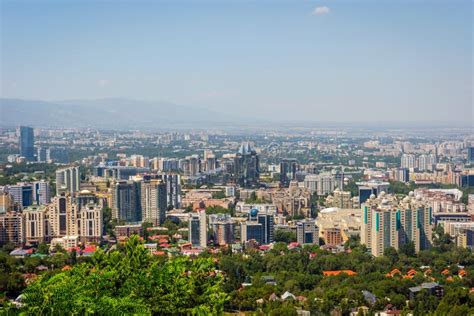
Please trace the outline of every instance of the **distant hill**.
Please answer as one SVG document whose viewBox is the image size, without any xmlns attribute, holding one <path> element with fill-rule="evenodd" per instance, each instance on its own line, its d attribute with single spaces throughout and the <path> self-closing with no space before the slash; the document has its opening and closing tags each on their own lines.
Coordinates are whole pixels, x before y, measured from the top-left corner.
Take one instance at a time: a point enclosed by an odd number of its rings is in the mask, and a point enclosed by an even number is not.
<svg viewBox="0 0 474 316">
<path fill-rule="evenodd" d="M 217 123 L 232 120 L 228 116 L 205 109 L 180 105 L 164 102 L 148 102 L 129 99 L 114 98 L 91 100 L 45 101 L 0 98 L 0 127 L 12 127 L 20 125 L 27 125 L 41 127 L 85 127 L 121 129 L 126 128 L 148 128 L 153 129 L 163 127 L 171 127 L 179 125 L 193 126 L 195 124 L 202 124 L 206 125 L 213 122 Z"/>
</svg>

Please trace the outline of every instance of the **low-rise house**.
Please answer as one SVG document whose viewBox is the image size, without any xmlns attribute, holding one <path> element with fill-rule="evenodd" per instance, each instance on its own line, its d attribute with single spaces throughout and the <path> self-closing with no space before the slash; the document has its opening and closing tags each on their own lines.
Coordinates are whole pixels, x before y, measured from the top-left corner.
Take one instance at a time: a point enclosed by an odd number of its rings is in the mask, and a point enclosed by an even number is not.
<svg viewBox="0 0 474 316">
<path fill-rule="evenodd" d="M 287 300 L 289 299 L 296 300 L 295 294 L 294 296 L 291 292 L 287 291 L 281 296 L 282 301 L 283 300 Z"/>
<path fill-rule="evenodd" d="M 410 300 L 414 300 L 419 292 L 423 290 L 427 290 L 430 295 L 433 295 L 439 298 L 443 297 L 444 293 L 444 290 L 442 286 L 441 286 L 436 282 L 429 282 L 427 283 L 423 283 L 419 286 L 409 288 L 410 294 Z"/>
</svg>

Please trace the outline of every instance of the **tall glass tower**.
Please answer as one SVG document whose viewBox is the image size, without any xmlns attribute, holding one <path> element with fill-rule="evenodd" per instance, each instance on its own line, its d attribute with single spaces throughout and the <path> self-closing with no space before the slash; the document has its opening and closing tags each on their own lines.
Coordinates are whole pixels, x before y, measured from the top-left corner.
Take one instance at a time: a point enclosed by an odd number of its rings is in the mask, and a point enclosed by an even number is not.
<svg viewBox="0 0 474 316">
<path fill-rule="evenodd" d="M 20 156 L 24 156 L 27 161 L 34 161 L 34 137 L 33 128 L 29 127 L 21 126 L 20 129 L 20 138 L 19 142 L 20 152 Z"/>
</svg>

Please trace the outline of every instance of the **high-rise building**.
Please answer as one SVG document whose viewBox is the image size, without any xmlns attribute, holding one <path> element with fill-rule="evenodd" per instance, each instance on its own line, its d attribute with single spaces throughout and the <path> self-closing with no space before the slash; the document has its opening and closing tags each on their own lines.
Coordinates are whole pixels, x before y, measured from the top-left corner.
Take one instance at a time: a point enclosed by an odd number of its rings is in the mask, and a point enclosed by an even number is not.
<svg viewBox="0 0 474 316">
<path fill-rule="evenodd" d="M 181 176 L 178 174 L 160 174 L 159 177 L 161 179 L 165 182 L 166 186 L 167 202 L 167 206 L 170 206 L 174 208 L 180 208 L 181 206 Z"/>
<path fill-rule="evenodd" d="M 348 209 L 353 207 L 353 203 L 351 197 L 351 192 L 349 191 L 342 191 L 338 189 L 340 188 L 336 188 L 333 193 L 333 201 L 332 206 L 344 209 Z"/>
<path fill-rule="evenodd" d="M 416 156 L 412 154 L 403 154 L 401 158 L 401 168 L 414 169 L 416 168 Z"/>
<path fill-rule="evenodd" d="M 174 158 L 154 158 L 151 163 L 151 165 L 152 169 L 157 171 L 160 172 L 175 172 L 179 170 L 179 160 Z"/>
<path fill-rule="evenodd" d="M 193 247 L 207 248 L 207 227 L 206 214 L 205 210 L 198 210 L 190 214 L 189 225 L 189 240 Z"/>
<path fill-rule="evenodd" d="M 474 164 L 474 147 L 469 147 L 468 150 L 468 163 L 473 164 Z"/>
<path fill-rule="evenodd" d="M 234 225 L 232 220 L 229 214 L 210 214 L 209 217 L 209 227 L 211 228 L 212 232 L 213 241 L 216 246 L 224 246 L 233 243 L 234 239 Z"/>
<path fill-rule="evenodd" d="M 401 168 L 397 170 L 396 171 L 396 180 L 400 182 L 408 183 L 410 180 L 409 174 L 409 169 L 405 168 Z"/>
<path fill-rule="evenodd" d="M 136 222 L 141 221 L 141 204 L 140 183 L 133 181 L 118 181 L 112 185 L 112 216 L 114 219 L 123 220 L 127 222 Z"/>
<path fill-rule="evenodd" d="M 291 181 L 296 179 L 296 173 L 298 169 L 298 164 L 296 159 L 292 158 L 292 159 L 288 158 L 287 159 L 283 159 L 280 163 L 280 185 L 283 187 L 288 187 L 290 182 Z"/>
<path fill-rule="evenodd" d="M 20 245 L 24 243 L 24 225 L 21 213 L 19 212 L 8 212 L 0 215 L 0 245 L 4 245 L 8 243 L 11 243 L 15 245 Z"/>
<path fill-rule="evenodd" d="M 242 144 L 234 158 L 234 172 L 235 182 L 244 187 L 250 187 L 254 186 L 258 184 L 260 170 L 259 167 L 259 158 L 255 150 L 252 149 L 249 143 L 245 144 Z"/>
<path fill-rule="evenodd" d="M 22 209 L 33 204 L 34 199 L 33 198 L 33 185 L 30 183 L 18 183 L 15 185 L 8 186 L 8 192 L 12 197 L 15 204 L 16 205 L 21 209 Z"/>
<path fill-rule="evenodd" d="M 413 242 L 416 252 L 430 248 L 432 240 L 432 208 L 419 197 L 414 197 L 413 191 L 407 197 L 400 199 L 393 195 L 389 195 L 382 191 L 377 198 L 373 193 L 370 197 L 362 206 L 363 217 L 361 231 L 361 243 L 365 244 L 374 256 L 381 256 L 386 248 L 392 247 L 398 250 L 402 245 Z"/>
<path fill-rule="evenodd" d="M 199 155 L 191 155 L 193 156 L 188 156 L 183 159 L 179 160 L 180 169 L 183 171 L 184 176 L 195 176 L 199 174 L 201 172 L 200 167 L 200 159 Z"/>
<path fill-rule="evenodd" d="M 26 161 L 33 161 L 35 160 L 34 153 L 34 132 L 33 128 L 24 126 L 21 126 L 20 129 L 19 147 L 20 149 L 20 156 L 25 157 Z"/>
<path fill-rule="evenodd" d="M 80 171 L 79 167 L 68 167 L 70 168 L 58 169 L 56 172 L 56 194 L 58 195 L 62 192 L 68 192 L 72 194 L 80 190 Z"/>
<path fill-rule="evenodd" d="M 370 181 L 366 181 L 368 182 L 357 182 L 356 184 L 358 185 L 359 191 L 359 200 L 361 204 L 364 203 L 373 193 L 376 197 L 377 196 L 383 191 L 388 193 L 389 184 L 388 182 Z"/>
<path fill-rule="evenodd" d="M 303 220 L 296 223 L 297 231 L 297 242 L 300 244 L 308 244 L 319 245 L 319 229 L 314 220 L 310 220 L 306 219 L 307 220 Z"/>
<path fill-rule="evenodd" d="M 47 241 L 47 237 L 46 233 L 47 231 L 46 226 L 47 206 L 43 205 L 38 206 L 31 206 L 23 210 L 22 215 L 23 215 L 25 236 L 25 242 L 28 244 L 38 244 Z"/>
<path fill-rule="evenodd" d="M 160 181 L 164 183 L 166 187 L 166 207 L 181 208 L 181 175 L 174 173 L 159 173 L 157 174 L 147 174 L 143 175 L 143 179 L 146 183 L 146 181 Z"/>
<path fill-rule="evenodd" d="M 325 245 L 333 246 L 337 246 L 343 243 L 343 239 L 341 231 L 341 229 L 336 227 L 330 227 L 332 228 L 328 228 L 324 229 L 323 233 L 323 237 L 325 242 Z"/>
<path fill-rule="evenodd" d="M 156 179 L 151 179 L 145 178 L 141 183 L 141 201 L 142 217 L 142 221 L 151 223 L 156 226 L 161 224 L 165 221 L 167 208 L 167 197 L 166 184 L 162 180 Z"/>
<path fill-rule="evenodd" d="M 313 174 L 309 174 L 305 176 L 304 181 L 304 185 L 312 194 L 316 193 L 319 196 L 324 196 L 330 194 L 337 188 L 342 189 L 342 182 L 340 178 L 339 180 L 341 174 L 322 173 L 317 175 Z"/>
<path fill-rule="evenodd" d="M 79 210 L 86 206 L 86 205 L 91 204 L 99 203 L 99 197 L 94 193 L 88 190 L 83 190 L 75 194 L 75 202 Z"/>
<path fill-rule="evenodd" d="M 263 229 L 261 224 L 257 222 L 253 221 L 246 221 L 241 223 L 241 242 L 243 243 L 247 242 L 251 240 L 255 240 L 258 244 L 263 244 L 262 237 L 263 233 Z"/>
<path fill-rule="evenodd" d="M 201 168 L 203 172 L 207 172 L 215 170 L 217 167 L 217 160 L 215 154 L 210 150 L 206 150 L 204 153 L 204 159 L 202 162 L 202 168 Z"/>
<path fill-rule="evenodd" d="M 49 148 L 42 147 L 38 147 L 37 150 L 37 157 L 36 157 L 38 162 L 47 162 L 51 161 L 51 152 Z"/>
<path fill-rule="evenodd" d="M 427 155 L 423 154 L 419 156 L 418 161 L 418 170 L 421 171 L 433 171 L 434 167 L 436 163 L 436 156 L 433 154 L 429 154 Z"/>
<path fill-rule="evenodd" d="M 103 217 L 102 208 L 95 204 L 91 203 L 84 206 L 79 210 L 77 219 L 78 233 L 79 237 L 82 242 L 99 242 L 103 234 Z"/>
<path fill-rule="evenodd" d="M 8 193 L 6 188 L 2 189 L 4 190 L 0 190 L 0 215 L 3 214 L 7 212 L 13 211 L 14 207 L 14 204 L 13 197 Z"/>
<path fill-rule="evenodd" d="M 274 238 L 274 214 L 269 212 L 260 211 L 260 212 L 256 209 L 252 209 L 249 213 L 247 221 L 241 223 L 241 242 L 244 243 L 252 239 L 256 241 L 260 244 L 268 244 L 273 242 Z"/>
<path fill-rule="evenodd" d="M 308 189 L 309 190 L 311 194 L 314 194 L 316 191 L 317 193 L 318 183 L 318 179 L 319 179 L 318 175 L 314 174 L 309 174 L 305 176 L 304 181 L 304 187 Z"/>
<path fill-rule="evenodd" d="M 140 168 L 148 168 L 149 166 L 149 158 L 142 155 L 132 155 L 130 158 L 130 164 L 135 167 Z"/>
<path fill-rule="evenodd" d="M 33 187 L 33 199 L 36 205 L 45 205 L 50 203 L 50 186 L 48 182 L 44 180 L 39 180 L 41 181 L 36 181 L 32 183 Z"/>
<path fill-rule="evenodd" d="M 48 221 L 46 235 L 50 238 L 56 238 L 66 236 L 78 236 L 78 230 L 77 219 L 78 215 L 77 206 L 69 193 L 62 193 L 54 197 L 48 206 L 47 217 Z"/>
</svg>

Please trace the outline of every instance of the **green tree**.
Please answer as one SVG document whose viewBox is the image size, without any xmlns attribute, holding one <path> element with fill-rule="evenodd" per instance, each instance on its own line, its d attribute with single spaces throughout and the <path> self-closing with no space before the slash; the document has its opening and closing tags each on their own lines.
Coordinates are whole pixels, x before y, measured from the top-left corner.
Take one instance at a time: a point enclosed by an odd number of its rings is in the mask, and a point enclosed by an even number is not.
<svg viewBox="0 0 474 316">
<path fill-rule="evenodd" d="M 275 231 L 274 240 L 276 242 L 282 242 L 287 243 L 294 242 L 297 240 L 295 232 L 282 230 L 277 230 Z"/>
<path fill-rule="evenodd" d="M 409 242 L 404 244 L 400 247 L 400 253 L 401 253 L 409 257 L 414 257 L 416 256 L 416 252 L 414 243 L 413 242 Z"/>
<path fill-rule="evenodd" d="M 49 254 L 49 247 L 47 243 L 42 242 L 42 243 L 39 244 L 37 249 L 37 253 L 41 254 L 45 254 L 45 255 Z"/>
<path fill-rule="evenodd" d="M 21 310 L 28 314 L 61 314 L 65 311 L 72 314 L 218 314 L 223 312 L 224 305 L 229 296 L 222 290 L 223 276 L 215 271 L 215 264 L 211 258 L 200 258 L 192 260 L 184 257 L 180 257 L 169 260 L 154 260 L 145 248 L 137 235 L 132 235 L 121 250 L 105 252 L 100 249 L 94 254 L 91 261 L 75 265 L 71 270 L 63 271 L 56 274 L 43 274 L 39 279 L 28 286 L 24 292 L 24 305 Z"/>
</svg>

